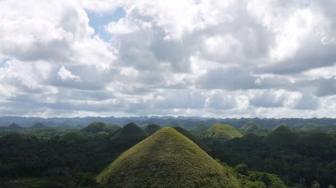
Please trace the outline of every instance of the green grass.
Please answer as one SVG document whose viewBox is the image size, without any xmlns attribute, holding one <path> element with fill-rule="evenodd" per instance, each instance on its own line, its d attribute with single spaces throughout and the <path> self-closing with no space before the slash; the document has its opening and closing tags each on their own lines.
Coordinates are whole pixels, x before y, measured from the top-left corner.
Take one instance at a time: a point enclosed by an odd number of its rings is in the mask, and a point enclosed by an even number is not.
<svg viewBox="0 0 336 188">
<path fill-rule="evenodd" d="M 203 137 L 206 138 L 216 138 L 228 140 L 235 138 L 239 138 L 243 136 L 243 135 L 240 131 L 233 127 L 229 125 L 225 124 L 216 124 L 212 126 L 205 132 Z"/>
<path fill-rule="evenodd" d="M 180 133 L 182 134 L 189 139 L 199 146 L 199 147 L 208 153 L 210 152 L 210 148 L 206 145 L 200 140 L 193 135 L 188 131 L 180 127 L 172 127 Z"/>
<path fill-rule="evenodd" d="M 226 187 L 231 188 L 240 187 L 240 182 L 234 175 L 233 169 L 223 166 L 211 157 L 193 142 L 173 128 L 162 128 L 147 139 L 142 141 L 125 152 L 113 162 L 97 176 L 97 182 L 107 187 L 177 187 Z"/>
</svg>

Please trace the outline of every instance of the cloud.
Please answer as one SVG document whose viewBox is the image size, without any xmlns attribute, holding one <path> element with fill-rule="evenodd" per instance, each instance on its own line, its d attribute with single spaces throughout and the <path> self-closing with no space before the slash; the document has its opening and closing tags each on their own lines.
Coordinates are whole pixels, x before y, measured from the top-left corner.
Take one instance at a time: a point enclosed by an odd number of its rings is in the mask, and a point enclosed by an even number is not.
<svg viewBox="0 0 336 188">
<path fill-rule="evenodd" d="M 80 80 L 80 77 L 76 75 L 74 75 L 68 70 L 63 66 L 62 66 L 58 72 L 59 73 L 57 73 L 60 79 L 63 80 Z"/>
<path fill-rule="evenodd" d="M 285 106 L 287 101 L 288 101 L 291 96 L 290 93 L 288 93 L 282 90 L 278 90 L 272 91 L 267 90 L 265 91 L 258 91 L 253 93 L 250 99 L 250 104 L 257 107 L 281 107 Z"/>
<path fill-rule="evenodd" d="M 319 101 L 317 97 L 307 94 L 302 94 L 298 101 L 296 103 L 294 107 L 298 109 L 306 109 L 315 110 L 317 109 L 319 105 Z"/>
<path fill-rule="evenodd" d="M 15 1 L 3 0 L 0 4 L 0 105 L 0 115 L 34 115 L 49 116 L 100 115 L 183 115 L 229 117 L 253 116 L 268 117 L 335 117 L 336 111 L 332 104 L 336 95 L 335 81 L 336 20 L 333 0 L 323 2 L 295 0 L 286 2 L 279 0 L 227 0 L 173 0 L 162 2 L 143 0 L 136 1 L 102 0 L 98 1 L 84 0 L 69 1 L 63 0 L 28 0 L 19 3 Z"/>
<path fill-rule="evenodd" d="M 200 78 L 200 83 L 203 88 L 210 89 L 223 89 L 230 90 L 247 89 L 251 89 L 255 87 L 255 77 L 251 75 L 248 71 L 240 67 L 226 67 L 228 68 L 215 69 L 211 70 L 204 75 L 204 76 Z"/>
</svg>

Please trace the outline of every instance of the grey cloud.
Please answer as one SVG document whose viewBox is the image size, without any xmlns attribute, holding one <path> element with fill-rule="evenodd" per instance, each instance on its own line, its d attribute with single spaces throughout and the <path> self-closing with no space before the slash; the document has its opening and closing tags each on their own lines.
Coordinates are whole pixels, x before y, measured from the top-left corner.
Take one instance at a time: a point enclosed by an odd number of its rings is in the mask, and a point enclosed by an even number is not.
<svg viewBox="0 0 336 188">
<path fill-rule="evenodd" d="M 318 9 L 316 10 L 321 13 L 332 22 L 333 29 L 335 29 L 336 27 L 336 19 L 335 21 L 336 14 L 334 8 L 336 6 L 336 2 L 332 0 L 325 0 L 323 1 L 313 1 L 312 4 L 314 8 L 314 9 Z"/>
<path fill-rule="evenodd" d="M 139 32 L 119 36 L 115 39 L 119 48 L 119 53 L 120 63 L 129 66 L 133 66 L 140 70 L 154 70 L 169 69 L 175 72 L 176 71 L 181 72 L 189 70 L 189 63 L 190 49 L 192 45 L 187 42 L 189 41 L 180 40 L 182 41 L 168 40 L 164 40 L 164 31 L 161 29 L 154 26 L 149 29 L 148 28 L 144 29 Z"/>
<path fill-rule="evenodd" d="M 204 75 L 204 76 L 200 78 L 199 82 L 201 87 L 203 88 L 210 89 L 221 89 L 232 90 L 247 89 L 251 89 L 255 87 L 255 81 L 256 77 L 252 76 L 248 71 L 238 67 L 231 67 L 227 68 L 224 68 L 211 70 Z"/>
<path fill-rule="evenodd" d="M 45 41 L 41 41 L 37 40 L 29 45 L 30 46 L 19 46 L 9 45 L 11 46 L 4 45 L 2 50 L 4 54 L 6 54 L 8 57 L 15 58 L 25 61 L 29 61 L 42 60 L 57 62 L 68 61 L 71 56 L 72 52 L 72 50 L 69 42 L 65 39 L 51 39 L 53 40 Z"/>
<path fill-rule="evenodd" d="M 214 95 L 212 95 L 210 96 L 207 102 L 207 106 L 208 108 L 219 109 L 224 110 L 236 108 L 237 104 L 236 100 L 234 96 L 229 96 L 225 94 L 218 93 Z"/>
<path fill-rule="evenodd" d="M 318 108 L 320 103 L 319 102 L 318 98 L 308 94 L 303 94 L 301 98 L 299 100 L 295 105 L 296 110 L 297 109 L 310 110 L 316 110 Z"/>
<path fill-rule="evenodd" d="M 326 45 L 322 44 L 321 40 L 315 39 L 315 41 L 305 41 L 304 47 L 294 54 L 295 55 L 279 63 L 274 64 L 261 69 L 260 71 L 263 72 L 273 73 L 280 74 L 291 74 L 298 73 L 315 68 L 323 67 L 327 67 L 335 64 L 336 60 L 336 53 L 335 55 L 336 48 L 336 44 L 328 44 Z"/>
<path fill-rule="evenodd" d="M 201 36 L 211 37 L 214 36 L 223 36 L 227 35 L 231 37 L 237 42 L 234 45 L 230 46 L 230 41 L 224 40 L 222 44 L 216 48 L 216 53 L 214 54 L 208 53 L 203 43 L 200 47 L 203 48 L 203 56 L 207 59 L 224 63 L 231 63 L 244 64 L 248 66 L 252 63 L 254 64 L 263 62 L 268 53 L 273 42 L 274 38 L 271 32 L 263 25 L 258 22 L 253 15 L 251 15 L 246 9 L 246 3 L 235 3 L 230 11 L 229 15 L 235 15 L 230 21 L 226 21 L 222 22 L 217 25 L 211 26 L 201 31 L 199 31 Z M 228 52 L 223 51 L 228 45 L 230 48 Z"/>
<path fill-rule="evenodd" d="M 46 82 L 45 84 L 50 84 L 54 86 L 61 87 L 77 89 L 84 90 L 101 90 L 105 89 L 105 86 L 111 82 L 113 78 L 117 73 L 117 71 L 115 70 L 111 70 L 107 72 L 105 72 L 97 70 L 95 66 L 81 65 L 71 65 L 65 67 L 72 73 L 80 78 L 79 80 L 64 80 L 60 79 L 58 74 L 57 74 L 60 69 L 59 65 L 55 67 L 54 68 L 49 78 Z"/>
<path fill-rule="evenodd" d="M 321 78 L 308 80 L 304 80 L 297 83 L 296 86 L 307 93 L 310 93 L 311 95 L 315 95 L 320 97 L 336 95 L 336 77 L 331 77 L 333 78 Z"/>
<path fill-rule="evenodd" d="M 320 79 L 319 82 L 315 83 L 316 84 L 318 89 L 317 91 L 317 95 L 320 96 L 325 96 L 336 95 L 336 77 L 332 77 L 334 78 L 326 79 Z"/>
<path fill-rule="evenodd" d="M 164 98 L 161 100 L 157 100 L 154 104 L 156 108 L 169 109 L 179 108 L 186 109 L 199 109 L 204 107 L 206 98 L 205 97 L 205 96 L 200 93 L 196 92 L 191 92 L 187 90 L 180 90 L 182 91 L 178 91 L 167 93 L 162 96 Z"/>
<path fill-rule="evenodd" d="M 257 94 L 253 96 L 250 100 L 250 104 L 251 104 L 256 107 L 267 107 L 265 108 L 274 107 L 280 107 L 284 106 L 285 101 L 287 100 L 287 96 L 286 95 L 282 95 L 278 96 L 274 92 L 270 91 L 266 91 L 266 92 L 257 93 Z"/>
</svg>

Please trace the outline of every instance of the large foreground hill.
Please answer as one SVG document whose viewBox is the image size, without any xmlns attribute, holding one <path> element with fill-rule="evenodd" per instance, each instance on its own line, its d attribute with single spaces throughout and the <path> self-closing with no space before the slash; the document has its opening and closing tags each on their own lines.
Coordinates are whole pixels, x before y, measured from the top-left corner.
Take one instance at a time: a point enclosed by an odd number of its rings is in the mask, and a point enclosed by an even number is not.
<svg viewBox="0 0 336 188">
<path fill-rule="evenodd" d="M 223 166 L 211 157 L 193 142 L 173 128 L 163 128 L 143 141 L 126 151 L 106 168 L 97 178 L 98 182 L 108 187 L 228 187 L 232 188 L 239 187 L 239 181 L 231 170 Z"/>
</svg>

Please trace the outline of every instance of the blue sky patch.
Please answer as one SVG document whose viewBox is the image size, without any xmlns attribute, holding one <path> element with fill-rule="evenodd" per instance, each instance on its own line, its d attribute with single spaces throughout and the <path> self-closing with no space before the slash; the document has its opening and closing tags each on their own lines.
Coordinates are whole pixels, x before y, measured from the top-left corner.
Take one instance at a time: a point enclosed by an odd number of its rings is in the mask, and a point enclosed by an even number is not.
<svg viewBox="0 0 336 188">
<path fill-rule="evenodd" d="M 104 28 L 105 26 L 106 25 L 111 22 L 115 22 L 124 17 L 125 17 L 126 13 L 124 9 L 120 7 L 111 12 L 100 13 L 91 11 L 87 11 L 87 15 L 88 15 L 90 21 L 89 22 L 90 26 L 94 28 L 95 30 L 95 34 L 99 35 L 103 40 L 107 41 L 110 39 L 110 35 L 106 32 Z"/>
</svg>

